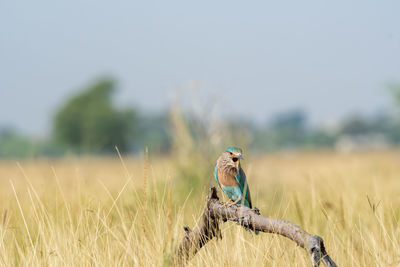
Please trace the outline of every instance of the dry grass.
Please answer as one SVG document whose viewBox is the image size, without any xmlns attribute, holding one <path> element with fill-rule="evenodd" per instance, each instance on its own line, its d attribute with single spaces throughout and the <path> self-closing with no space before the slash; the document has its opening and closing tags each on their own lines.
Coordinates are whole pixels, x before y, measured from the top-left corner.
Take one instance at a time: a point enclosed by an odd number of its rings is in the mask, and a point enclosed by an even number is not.
<svg viewBox="0 0 400 267">
<path fill-rule="evenodd" d="M 213 165 L 209 166 L 208 176 L 200 182 L 192 183 L 180 175 L 172 158 L 153 158 L 151 154 L 148 165 L 143 158 L 106 159 L 70 158 L 55 161 L 39 160 L 18 163 L 10 161 L 0 163 L 0 265 L 7 266 L 155 266 L 169 265 L 176 246 L 183 235 L 182 225 L 193 226 L 201 213 L 207 188 L 215 182 L 212 176 Z M 327 153 L 314 153 L 291 155 L 249 156 L 244 163 L 253 197 L 253 201 L 263 215 L 289 220 L 324 238 L 328 252 L 339 266 L 400 266 L 400 155 L 397 151 L 346 155 Z M 282 237 L 266 234 L 252 236 L 230 222 L 223 226 L 223 241 L 212 240 L 189 264 L 195 266 L 310 266 L 308 255 L 293 243 Z M 201 184 L 196 188 L 190 188 L 194 184 Z"/>
</svg>

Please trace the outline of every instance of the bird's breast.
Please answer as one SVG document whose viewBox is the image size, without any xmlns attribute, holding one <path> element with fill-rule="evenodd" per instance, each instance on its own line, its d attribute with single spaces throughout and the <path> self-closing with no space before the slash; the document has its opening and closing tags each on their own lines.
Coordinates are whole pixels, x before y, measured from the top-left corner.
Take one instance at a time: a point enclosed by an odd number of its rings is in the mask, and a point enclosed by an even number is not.
<svg viewBox="0 0 400 267">
<path fill-rule="evenodd" d="M 235 177 L 235 173 L 231 171 L 227 171 L 220 167 L 218 167 L 218 177 L 219 183 L 223 186 L 234 186 L 238 185 L 238 183 Z"/>
</svg>

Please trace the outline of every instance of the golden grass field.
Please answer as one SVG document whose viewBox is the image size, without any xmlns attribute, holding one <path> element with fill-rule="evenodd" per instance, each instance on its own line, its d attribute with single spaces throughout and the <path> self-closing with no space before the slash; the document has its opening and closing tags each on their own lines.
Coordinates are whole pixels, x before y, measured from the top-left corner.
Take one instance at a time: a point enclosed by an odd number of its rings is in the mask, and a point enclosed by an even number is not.
<svg viewBox="0 0 400 267">
<path fill-rule="evenodd" d="M 64 159 L 48 160 L 0 161 L 0 264 L 4 266 L 170 266 L 177 245 L 184 234 L 183 225 L 193 227 L 201 214 L 209 186 L 216 184 L 212 175 L 214 159 L 209 160 L 203 179 L 190 172 L 181 170 L 172 157 L 154 157 L 150 154 L 148 164 L 144 157 L 86 158 L 68 157 Z M 254 205 L 260 209 L 262 215 L 288 220 L 300 226 L 310 233 L 319 235 L 324 238 L 327 251 L 339 266 L 400 266 L 400 151 L 348 154 L 338 154 L 331 152 L 312 152 L 293 154 L 248 155 L 242 166 L 247 174 Z M 306 252 L 286 238 L 270 234 L 252 235 L 229 221 L 222 226 L 223 239 L 210 242 L 190 261 L 189 266 L 310 266 L 310 260 Z"/>
</svg>

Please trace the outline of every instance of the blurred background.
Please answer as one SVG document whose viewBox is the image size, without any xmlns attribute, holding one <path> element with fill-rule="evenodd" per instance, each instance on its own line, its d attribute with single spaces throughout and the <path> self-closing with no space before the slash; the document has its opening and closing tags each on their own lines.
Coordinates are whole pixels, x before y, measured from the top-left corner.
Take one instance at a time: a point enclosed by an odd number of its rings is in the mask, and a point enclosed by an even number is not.
<svg viewBox="0 0 400 267">
<path fill-rule="evenodd" d="M 217 185 L 213 176 L 215 161 L 227 146 L 234 145 L 243 148 L 245 160 L 241 162 L 249 183 L 253 203 L 263 215 L 290 221 L 323 238 L 328 252 L 339 266 L 400 266 L 400 15 L 400 1 L 246 1 L 115 1 L 91 0 L 37 1 L 0 1 L 0 266 L 172 266 L 177 247 L 184 234 L 182 226 L 193 227 L 202 214 L 209 187 Z M 207 244 L 191 262 L 191 266 L 295 266 L 309 266 L 309 256 L 288 239 L 272 235 L 253 236 L 231 223 L 222 226 L 224 239 Z M 220 191 L 221 201 L 227 200 Z"/>
<path fill-rule="evenodd" d="M 229 1 L 193 3 L 174 1 L 151 2 L 145 1 L 49 1 L 19 2 L 8 1 L 0 4 L 0 158 L 61 157 L 67 155 L 106 155 L 115 153 L 115 146 L 125 153 L 136 154 L 148 147 L 152 154 L 168 154 L 176 152 L 183 157 L 194 150 L 212 154 L 233 143 L 258 154 L 271 151 L 327 150 L 345 152 L 384 149 L 398 146 L 400 142 L 400 22 L 398 1 L 375 2 L 371 1 L 311 1 L 287 4 L 282 2 L 261 2 L 245 5 Z"/>
</svg>

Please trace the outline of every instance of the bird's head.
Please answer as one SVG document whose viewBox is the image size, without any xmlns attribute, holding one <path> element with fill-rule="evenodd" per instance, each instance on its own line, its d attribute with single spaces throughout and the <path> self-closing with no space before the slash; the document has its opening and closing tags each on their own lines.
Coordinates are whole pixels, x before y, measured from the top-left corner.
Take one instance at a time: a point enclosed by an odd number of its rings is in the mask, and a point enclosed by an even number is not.
<svg viewBox="0 0 400 267">
<path fill-rule="evenodd" d="M 230 146 L 225 149 L 225 153 L 229 159 L 230 162 L 229 163 L 238 171 L 239 171 L 240 161 L 242 159 L 244 159 L 242 155 L 242 149 L 239 148 L 234 146 Z"/>
</svg>

